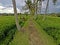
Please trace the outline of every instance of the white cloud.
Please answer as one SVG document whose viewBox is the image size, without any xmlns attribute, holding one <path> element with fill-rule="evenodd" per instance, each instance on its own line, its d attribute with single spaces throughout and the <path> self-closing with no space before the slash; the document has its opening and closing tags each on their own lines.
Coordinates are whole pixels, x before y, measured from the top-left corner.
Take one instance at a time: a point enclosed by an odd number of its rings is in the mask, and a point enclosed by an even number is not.
<svg viewBox="0 0 60 45">
<path fill-rule="evenodd" d="M 14 13 L 14 11 L 12 7 L 8 7 L 0 6 L 0 13 Z M 20 11 L 17 7 L 17 12 L 20 13 Z"/>
<path fill-rule="evenodd" d="M 0 10 L 5 8 L 6 7 L 0 6 Z"/>
</svg>

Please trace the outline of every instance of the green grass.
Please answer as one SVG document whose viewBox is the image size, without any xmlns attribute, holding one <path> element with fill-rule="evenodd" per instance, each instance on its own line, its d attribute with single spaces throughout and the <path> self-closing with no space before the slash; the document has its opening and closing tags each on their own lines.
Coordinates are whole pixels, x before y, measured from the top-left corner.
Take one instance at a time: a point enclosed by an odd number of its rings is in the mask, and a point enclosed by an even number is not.
<svg viewBox="0 0 60 45">
<path fill-rule="evenodd" d="M 0 16 L 0 42 L 5 38 L 6 38 L 7 35 L 10 30 L 16 27 L 15 24 L 14 17 L 12 16 Z"/>
<path fill-rule="evenodd" d="M 35 23 L 35 27 L 36 27 L 40 37 L 42 41 L 44 41 L 45 44 L 43 45 L 55 45 L 57 44 L 55 43 L 60 44 L 60 18 L 59 17 L 51 16 L 46 16 L 46 17 L 45 21 L 41 20 L 43 19 L 43 16 L 39 15 L 39 16 L 34 17 L 33 23 Z M 24 32 L 18 31 L 17 30 L 17 29 L 12 29 L 14 28 L 12 27 L 17 28 L 13 26 L 15 25 L 15 23 L 14 16 L 0 16 L 0 40 L 0 41 L 5 37 L 3 36 L 3 38 L 1 36 L 4 35 L 5 33 L 4 32 L 8 30 L 10 33 L 7 33 L 7 35 L 5 39 L 3 40 L 5 41 L 0 42 L 0 44 L 2 43 L 2 45 L 5 45 L 5 42 L 7 44 L 9 42 L 10 43 L 8 44 L 11 45 L 29 45 L 29 39 L 28 35 L 29 35 L 27 31 L 23 33 Z M 22 26 L 26 27 L 28 24 L 27 18 L 29 21 L 30 16 L 22 15 L 18 17 L 20 22 L 21 27 L 24 27 Z M 10 30 L 16 30 L 15 32 L 13 40 L 11 41 L 10 42 L 9 41 L 11 39 L 8 38 L 11 38 L 13 31 Z M 35 20 L 35 21 L 34 22 L 34 20 Z M 11 32 L 12 32 L 12 33 L 11 34 Z"/>
<path fill-rule="evenodd" d="M 43 41 L 41 42 L 45 44 L 43 45 L 57 45 L 53 38 L 46 33 L 41 26 L 34 21 L 35 26 L 37 29 L 40 39 L 41 40 Z"/>
<path fill-rule="evenodd" d="M 6 37 L 5 37 L 1 40 L 0 41 L 0 45 L 8 45 L 10 41 L 12 41 L 13 38 L 16 31 L 16 27 L 15 29 L 11 29 L 8 33 Z"/>
<path fill-rule="evenodd" d="M 13 41 L 8 44 L 11 45 L 29 45 L 29 36 L 28 38 L 29 34 L 30 33 L 26 32 L 25 33 L 17 31 L 15 34 Z M 56 45 L 56 44 L 52 37 L 47 34 L 42 28 L 43 27 L 40 27 L 34 20 L 33 23 L 35 24 L 35 28 L 36 27 L 40 38 L 43 44 L 44 41 L 44 45 Z M 28 26 L 28 21 L 27 21 L 24 26 L 24 27 Z"/>
<path fill-rule="evenodd" d="M 17 29 L 16 30 L 15 20 L 14 16 L 0 16 L 0 45 L 5 45 L 9 44 L 10 40 L 11 42 L 14 34 L 15 36 L 15 33 Z M 17 18 L 19 18 L 20 26 L 22 27 L 27 20 L 29 16 L 23 15 L 25 16 L 22 15 Z"/>
<path fill-rule="evenodd" d="M 60 20 L 59 22 L 60 18 L 60 17 L 47 16 L 46 17 L 46 18 L 43 22 L 42 18 L 43 20 L 43 16 L 37 16 L 36 19 L 35 19 L 38 24 L 42 27 L 44 31 L 46 31 L 48 35 L 52 36 L 57 44 L 59 45 L 60 43 Z"/>
<path fill-rule="evenodd" d="M 29 33 L 28 35 L 27 31 L 23 33 L 24 32 L 18 31 L 16 31 L 14 38 L 12 41 L 12 42 L 9 43 L 9 45 L 29 45 L 29 38 L 28 40 L 29 36 L 28 38 Z M 25 22 L 24 27 L 26 27 L 28 23 L 28 22 L 29 21 Z M 29 20 L 29 19 L 28 18 L 28 20 Z"/>
<path fill-rule="evenodd" d="M 28 42 L 28 34 L 26 33 L 18 32 L 18 30 L 15 34 L 13 41 L 8 44 L 11 45 L 29 45 Z"/>
</svg>

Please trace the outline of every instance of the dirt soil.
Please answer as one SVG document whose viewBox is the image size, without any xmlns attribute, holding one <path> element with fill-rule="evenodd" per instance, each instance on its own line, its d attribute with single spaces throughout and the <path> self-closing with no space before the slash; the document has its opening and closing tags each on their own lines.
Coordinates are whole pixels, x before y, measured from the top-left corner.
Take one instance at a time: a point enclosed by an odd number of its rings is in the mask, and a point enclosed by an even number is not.
<svg viewBox="0 0 60 45">
<path fill-rule="evenodd" d="M 39 36 L 39 35 L 36 28 L 35 27 L 34 23 L 33 23 L 32 19 L 30 19 L 27 27 L 24 28 L 24 26 L 21 31 L 23 32 L 23 33 L 27 30 L 29 34 L 29 44 L 32 45 L 43 45 L 43 43 Z"/>
</svg>

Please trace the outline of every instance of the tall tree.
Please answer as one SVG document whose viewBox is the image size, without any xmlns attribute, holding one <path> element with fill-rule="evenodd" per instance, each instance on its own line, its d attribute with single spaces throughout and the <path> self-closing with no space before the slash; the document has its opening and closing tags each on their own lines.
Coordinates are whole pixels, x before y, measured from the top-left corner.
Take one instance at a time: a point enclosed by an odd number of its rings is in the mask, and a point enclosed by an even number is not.
<svg viewBox="0 0 60 45">
<path fill-rule="evenodd" d="M 20 30 L 20 25 L 19 24 L 18 17 L 17 13 L 16 4 L 15 0 L 12 0 L 13 7 L 14 11 L 15 20 L 16 24 L 18 30 Z"/>
<path fill-rule="evenodd" d="M 41 13 L 42 1 L 43 0 L 40 0 L 39 3 L 39 13 Z"/>
<path fill-rule="evenodd" d="M 36 0 L 33 0 L 34 8 L 34 14 L 35 16 L 37 12 L 36 9 Z"/>
<path fill-rule="evenodd" d="M 41 12 L 42 2 L 43 1 L 45 0 L 27 0 L 26 1 L 26 3 L 28 7 L 27 10 L 29 7 L 30 12 L 36 15 L 37 15 L 38 10 L 40 12 Z M 38 7 L 38 1 L 39 3 L 39 10 Z M 33 3 L 31 2 L 33 1 Z"/>
<path fill-rule="evenodd" d="M 30 14 L 34 15 L 34 6 L 31 0 L 26 0 L 25 2 L 27 6 L 27 10 L 28 8 L 30 12 Z"/>
<path fill-rule="evenodd" d="M 54 5 L 56 5 L 57 0 L 52 0 Z"/>
<path fill-rule="evenodd" d="M 49 4 L 49 0 L 47 0 L 47 2 L 45 12 L 43 20 L 45 20 L 45 16 L 46 17 L 45 15 L 47 14 Z"/>
<path fill-rule="evenodd" d="M 45 0 L 38 0 L 39 4 L 38 3 L 39 7 L 38 10 L 39 14 L 41 14 L 42 2 Z"/>
<path fill-rule="evenodd" d="M 46 4 L 45 14 L 47 14 L 49 4 L 49 0 L 47 0 L 47 6 Z"/>
<path fill-rule="evenodd" d="M 37 8 L 38 10 L 38 0 L 35 0 L 34 4 L 35 2 L 35 15 L 37 15 L 37 10 L 38 12 Z"/>
<path fill-rule="evenodd" d="M 24 1 L 26 2 L 28 8 L 26 8 L 30 10 L 30 13 L 34 14 L 32 15 L 37 15 L 37 10 L 38 6 L 37 8 L 38 4 L 38 0 L 28 0 Z"/>
<path fill-rule="evenodd" d="M 35 2 L 36 8 L 36 12 L 37 14 L 41 14 L 42 2 L 45 0 L 36 0 L 36 4 Z"/>
<path fill-rule="evenodd" d="M 57 0 L 52 0 L 54 7 L 56 4 Z M 54 14 L 55 16 L 57 15 L 55 14 Z"/>
</svg>

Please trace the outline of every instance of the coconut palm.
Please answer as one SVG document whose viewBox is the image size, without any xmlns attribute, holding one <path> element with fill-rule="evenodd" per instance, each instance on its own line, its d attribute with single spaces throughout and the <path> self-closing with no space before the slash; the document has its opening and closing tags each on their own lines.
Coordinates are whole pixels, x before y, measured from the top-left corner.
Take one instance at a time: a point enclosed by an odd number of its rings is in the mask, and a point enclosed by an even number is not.
<svg viewBox="0 0 60 45">
<path fill-rule="evenodd" d="M 42 1 L 43 0 L 40 0 L 39 3 L 39 13 L 41 13 Z"/>
<path fill-rule="evenodd" d="M 34 8 L 35 16 L 37 14 L 37 10 L 36 7 L 37 9 L 36 4 L 36 0 L 33 0 L 34 7 L 35 9 Z"/>
<path fill-rule="evenodd" d="M 54 5 L 56 5 L 57 0 L 52 0 Z"/>
<path fill-rule="evenodd" d="M 45 16 L 47 13 L 49 4 L 49 0 L 47 0 L 47 2 L 45 12 L 43 19 L 44 21 L 45 19 L 46 16 Z"/>
<path fill-rule="evenodd" d="M 35 15 L 37 15 L 37 10 L 38 12 L 37 8 L 38 10 L 38 0 L 35 0 Z"/>
<path fill-rule="evenodd" d="M 34 5 L 35 9 L 35 15 L 37 15 L 38 11 L 38 1 L 40 0 L 33 0 Z"/>
<path fill-rule="evenodd" d="M 20 30 L 20 25 L 19 24 L 18 17 L 17 13 L 16 4 L 15 0 L 12 0 L 13 7 L 14 11 L 15 20 L 16 24 L 18 30 Z"/>
<path fill-rule="evenodd" d="M 49 0 L 47 0 L 47 6 L 46 4 L 45 14 L 47 14 L 49 4 Z"/>
<path fill-rule="evenodd" d="M 27 5 L 26 7 L 29 7 L 26 9 L 29 9 L 31 13 L 35 14 L 36 16 L 38 11 L 41 13 L 42 1 L 45 1 L 43 0 L 33 0 L 33 4 L 31 0 L 27 0 L 25 1 Z M 39 10 L 38 7 L 38 2 L 40 3 L 39 6 Z"/>
<path fill-rule="evenodd" d="M 56 4 L 57 0 L 52 0 L 54 7 Z M 55 16 L 57 15 L 55 14 L 54 14 Z"/>
<path fill-rule="evenodd" d="M 39 9 L 38 7 L 39 14 L 41 14 L 42 2 L 45 0 L 38 0 L 39 2 Z"/>
<path fill-rule="evenodd" d="M 25 1 L 27 9 L 29 9 L 31 15 L 34 15 L 34 8 L 35 10 L 34 5 L 31 0 L 27 0 Z"/>
</svg>

